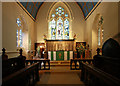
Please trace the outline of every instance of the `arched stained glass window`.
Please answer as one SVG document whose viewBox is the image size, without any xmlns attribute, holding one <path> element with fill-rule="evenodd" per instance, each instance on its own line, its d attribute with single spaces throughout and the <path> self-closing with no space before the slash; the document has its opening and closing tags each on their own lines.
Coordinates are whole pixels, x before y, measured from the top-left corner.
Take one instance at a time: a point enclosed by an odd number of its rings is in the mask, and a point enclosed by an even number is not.
<svg viewBox="0 0 120 86">
<path fill-rule="evenodd" d="M 69 16 L 67 12 L 68 11 L 64 11 L 66 10 L 60 6 L 58 7 L 54 10 L 54 11 L 51 16 L 51 20 L 50 18 L 51 21 L 49 22 L 49 26 L 51 33 L 51 39 L 69 39 Z"/>
<path fill-rule="evenodd" d="M 17 40 L 16 44 L 17 42 L 17 47 L 22 47 L 23 41 L 22 32 L 22 28 L 21 30 L 22 26 L 21 22 L 19 18 L 17 18 L 16 21 L 18 27 L 16 33 L 16 42 Z"/>
<path fill-rule="evenodd" d="M 101 15 L 98 25 L 98 47 L 102 47 L 103 37 L 104 30 L 103 29 L 103 17 Z"/>
</svg>

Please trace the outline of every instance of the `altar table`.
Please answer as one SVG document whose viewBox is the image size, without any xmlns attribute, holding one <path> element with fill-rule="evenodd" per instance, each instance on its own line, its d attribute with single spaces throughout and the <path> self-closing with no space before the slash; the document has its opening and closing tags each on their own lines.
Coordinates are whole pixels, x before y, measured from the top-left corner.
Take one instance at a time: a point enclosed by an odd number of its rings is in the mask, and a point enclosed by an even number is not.
<svg viewBox="0 0 120 86">
<path fill-rule="evenodd" d="M 61 61 L 73 59 L 73 51 L 48 51 L 48 59 L 50 59 L 52 61 Z"/>
</svg>

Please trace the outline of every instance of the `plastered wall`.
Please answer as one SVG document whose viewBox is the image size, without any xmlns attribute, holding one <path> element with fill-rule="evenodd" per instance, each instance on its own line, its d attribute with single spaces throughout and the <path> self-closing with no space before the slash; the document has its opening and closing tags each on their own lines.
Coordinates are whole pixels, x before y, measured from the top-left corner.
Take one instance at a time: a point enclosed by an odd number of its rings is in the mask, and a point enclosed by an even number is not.
<svg viewBox="0 0 120 86">
<path fill-rule="evenodd" d="M 92 55 L 94 56 L 96 54 L 97 42 L 96 35 L 97 37 L 97 31 L 95 31 L 95 27 L 97 30 L 96 22 L 93 21 L 97 21 L 96 17 L 98 14 L 102 15 L 104 20 L 102 21 L 104 21 L 103 26 L 104 31 L 103 42 L 104 43 L 107 39 L 112 38 L 116 35 L 118 34 L 118 3 L 116 2 L 102 2 L 89 17 L 86 21 L 86 25 L 84 26 L 86 26 L 85 31 L 86 29 L 85 36 L 85 41 L 87 41 L 87 42 L 90 46 L 91 49 L 92 47 Z"/>
<path fill-rule="evenodd" d="M 7 51 L 15 51 L 17 50 L 16 43 L 16 32 L 17 28 L 18 28 L 16 23 L 16 19 L 21 16 L 24 23 L 24 28 L 23 28 L 25 33 L 26 33 L 26 31 L 28 36 L 26 40 L 24 40 L 24 43 L 26 43 L 25 46 L 28 46 L 24 49 L 23 49 L 25 52 L 26 54 L 28 50 L 33 50 L 34 48 L 34 41 L 35 39 L 34 34 L 35 36 L 34 29 L 34 22 L 30 17 L 18 4 L 19 3 L 13 2 L 6 2 L 2 3 L 2 16 L 3 14 L 2 19 L 2 31 L 3 29 L 2 34 L 3 32 L 2 37 L 2 42 L 3 46 L 1 46 L 7 49 Z"/>
<path fill-rule="evenodd" d="M 2 2 L 0 2 L 0 52 L 2 49 Z"/>
<path fill-rule="evenodd" d="M 35 25 L 36 33 L 37 41 L 35 41 L 39 43 L 40 42 L 44 42 L 43 37 L 43 35 L 48 33 L 48 20 L 47 16 L 48 18 L 49 7 L 50 9 L 52 5 L 53 7 L 52 3 L 53 4 L 52 2 L 47 2 L 46 4 L 45 2 L 39 10 L 36 18 Z M 85 31 L 84 29 L 85 23 L 82 12 L 78 5 L 75 3 L 68 2 L 70 3 L 68 3 L 67 1 L 67 5 L 70 7 L 72 14 L 72 25 L 71 23 L 72 29 L 72 33 L 74 36 L 74 32 L 77 36 L 76 42 L 77 41 L 84 41 L 84 31 Z"/>
</svg>

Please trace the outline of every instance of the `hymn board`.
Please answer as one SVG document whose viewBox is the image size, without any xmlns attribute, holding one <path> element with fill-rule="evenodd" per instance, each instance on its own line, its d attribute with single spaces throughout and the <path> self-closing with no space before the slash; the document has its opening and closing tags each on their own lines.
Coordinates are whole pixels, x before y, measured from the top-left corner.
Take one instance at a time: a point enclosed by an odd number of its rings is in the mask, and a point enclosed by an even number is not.
<svg viewBox="0 0 120 86">
<path fill-rule="evenodd" d="M 52 61 L 58 61 L 69 60 L 73 58 L 73 52 L 75 49 L 75 42 L 74 44 L 75 40 L 74 39 L 70 39 L 68 40 L 45 40 L 46 46 L 46 50 L 48 53 L 48 59 L 50 59 Z"/>
</svg>

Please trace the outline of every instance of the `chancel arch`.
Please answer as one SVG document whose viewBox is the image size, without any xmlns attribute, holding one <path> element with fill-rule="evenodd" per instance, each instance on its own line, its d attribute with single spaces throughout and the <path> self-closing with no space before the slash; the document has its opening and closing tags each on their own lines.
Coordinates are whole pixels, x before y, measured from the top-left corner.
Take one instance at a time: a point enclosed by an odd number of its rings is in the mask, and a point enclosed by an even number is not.
<svg viewBox="0 0 120 86">
<path fill-rule="evenodd" d="M 62 2 L 56 2 L 58 3 L 53 3 L 53 4 L 49 10 L 48 13 L 48 18 L 47 16 L 48 22 L 48 39 L 54 39 L 52 40 L 59 39 L 70 39 L 74 38 L 72 36 L 72 12 L 68 5 L 66 3 Z"/>
</svg>

